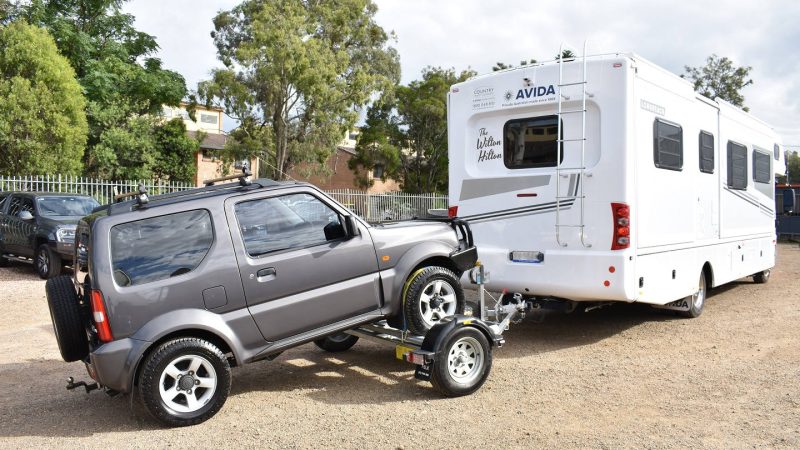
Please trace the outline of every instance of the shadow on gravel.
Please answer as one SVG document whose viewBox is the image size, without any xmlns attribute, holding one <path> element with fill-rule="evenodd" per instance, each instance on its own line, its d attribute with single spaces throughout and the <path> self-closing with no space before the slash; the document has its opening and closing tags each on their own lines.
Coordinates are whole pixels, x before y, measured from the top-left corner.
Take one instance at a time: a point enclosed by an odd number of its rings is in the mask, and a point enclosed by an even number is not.
<svg viewBox="0 0 800 450">
<path fill-rule="evenodd" d="M 116 431 L 135 431 L 158 428 L 158 424 L 153 421 L 136 401 L 131 409 L 130 396 L 119 396 L 112 398 L 99 391 L 94 391 L 87 395 L 82 388 L 72 391 L 65 390 L 67 376 L 73 376 L 77 380 L 90 380 L 81 362 L 66 364 L 62 360 L 35 359 L 23 362 L 0 365 L 0 438 L 25 436 L 60 437 L 84 437 Z M 18 384 L 10 384 L 8 380 L 17 380 Z M 138 445 L 132 441 L 131 446 Z"/>
<path fill-rule="evenodd" d="M 395 359 L 392 346 L 363 340 L 351 350 L 341 353 L 328 353 L 310 344 L 288 351 L 271 362 L 259 362 L 234 369 L 231 398 L 220 414 L 224 414 L 237 396 L 260 392 L 269 395 L 302 395 L 319 402 L 335 405 L 358 404 L 382 404 L 406 401 L 433 401 L 442 399 L 429 384 L 413 379 L 413 366 Z M 87 395 L 82 389 L 68 392 L 65 388 L 67 376 L 73 376 L 77 380 L 89 380 L 81 363 L 66 364 L 59 360 L 34 359 L 23 362 L 0 365 L 0 437 L 31 436 L 60 437 L 78 437 L 104 433 L 160 429 L 159 423 L 152 420 L 136 398 L 121 395 L 112 399 L 98 390 Z M 513 326 L 506 334 L 507 344 L 495 354 L 496 364 L 505 359 L 521 358 L 592 344 L 644 323 L 683 320 L 670 311 L 656 310 L 645 305 L 629 304 L 616 304 L 593 312 L 567 314 L 549 313 L 539 322 L 528 320 Z M 708 299 L 713 303 L 720 295 L 741 284 L 751 284 L 739 281 L 713 291 Z M 12 385 L 8 380 L 16 380 L 20 384 Z M 255 403 L 269 400 L 256 398 Z"/>
</svg>

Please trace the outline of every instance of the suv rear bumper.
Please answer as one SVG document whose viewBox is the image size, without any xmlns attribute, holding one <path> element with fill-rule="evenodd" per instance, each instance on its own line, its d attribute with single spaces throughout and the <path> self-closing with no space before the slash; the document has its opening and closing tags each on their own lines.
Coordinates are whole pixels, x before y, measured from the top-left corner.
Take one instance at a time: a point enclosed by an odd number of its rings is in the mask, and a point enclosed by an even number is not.
<svg viewBox="0 0 800 450">
<path fill-rule="evenodd" d="M 130 392 L 137 364 L 141 355 L 150 343 L 146 341 L 127 338 L 103 344 L 96 348 L 89 354 L 88 361 L 85 361 L 89 374 L 101 385 L 123 393 Z"/>
</svg>

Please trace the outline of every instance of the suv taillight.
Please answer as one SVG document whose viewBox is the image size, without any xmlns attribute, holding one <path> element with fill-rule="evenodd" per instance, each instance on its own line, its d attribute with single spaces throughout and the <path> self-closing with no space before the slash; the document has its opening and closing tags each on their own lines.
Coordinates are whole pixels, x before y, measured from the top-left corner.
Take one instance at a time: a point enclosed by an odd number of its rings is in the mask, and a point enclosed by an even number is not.
<svg viewBox="0 0 800 450">
<path fill-rule="evenodd" d="M 630 220 L 630 210 L 627 204 L 623 203 L 611 203 L 613 222 L 613 237 L 611 250 L 619 250 L 629 248 L 630 242 L 630 229 L 631 225 Z"/>
<path fill-rule="evenodd" d="M 457 205 L 455 206 L 450 206 L 448 209 L 448 217 L 452 219 L 452 218 L 456 218 L 458 213 L 458 207 Z"/>
<path fill-rule="evenodd" d="M 111 330 L 103 297 L 101 291 L 97 290 L 91 290 L 90 295 L 93 318 L 98 334 L 99 340 L 103 342 L 109 342 L 113 340 L 113 336 Z"/>
</svg>

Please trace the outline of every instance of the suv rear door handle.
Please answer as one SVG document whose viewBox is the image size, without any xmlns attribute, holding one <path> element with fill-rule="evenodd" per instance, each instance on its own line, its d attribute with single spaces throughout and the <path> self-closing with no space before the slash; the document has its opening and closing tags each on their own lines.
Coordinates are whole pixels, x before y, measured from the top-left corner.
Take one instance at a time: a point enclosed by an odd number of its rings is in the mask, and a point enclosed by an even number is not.
<svg viewBox="0 0 800 450">
<path fill-rule="evenodd" d="M 270 281 L 276 277 L 276 269 L 273 267 L 267 267 L 269 268 L 264 268 L 257 271 L 257 280 L 260 282 Z"/>
</svg>

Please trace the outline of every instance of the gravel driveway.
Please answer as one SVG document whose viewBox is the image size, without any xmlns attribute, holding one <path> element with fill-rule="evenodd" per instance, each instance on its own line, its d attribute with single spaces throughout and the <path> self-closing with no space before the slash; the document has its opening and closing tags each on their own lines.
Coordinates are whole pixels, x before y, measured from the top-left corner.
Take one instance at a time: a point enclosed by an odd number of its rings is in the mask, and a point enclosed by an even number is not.
<svg viewBox="0 0 800 450">
<path fill-rule="evenodd" d="M 362 340 L 351 351 L 333 356 L 309 344 L 287 352 L 275 360 L 234 369 L 232 393 L 221 412 L 206 423 L 191 428 L 161 429 L 131 397 L 65 390 L 65 378 L 88 379 L 81 363 L 62 363 L 53 335 L 42 282 L 34 275 L 31 266 L 15 265 L 0 271 L 0 447 L 161 447 L 202 448 L 238 446 L 276 448 L 311 447 L 383 448 L 570 447 L 713 447 L 717 448 L 768 447 L 800 448 L 800 247 L 788 244 L 779 246 L 779 261 L 768 285 L 755 285 L 748 278 L 713 291 L 701 318 L 688 320 L 638 305 L 618 305 L 584 314 L 551 314 L 540 323 L 526 321 L 507 332 L 507 345 L 495 353 L 493 372 L 482 389 L 469 398 L 441 399 L 428 384 L 414 381 L 412 367 L 395 359 L 391 348 Z"/>
</svg>

